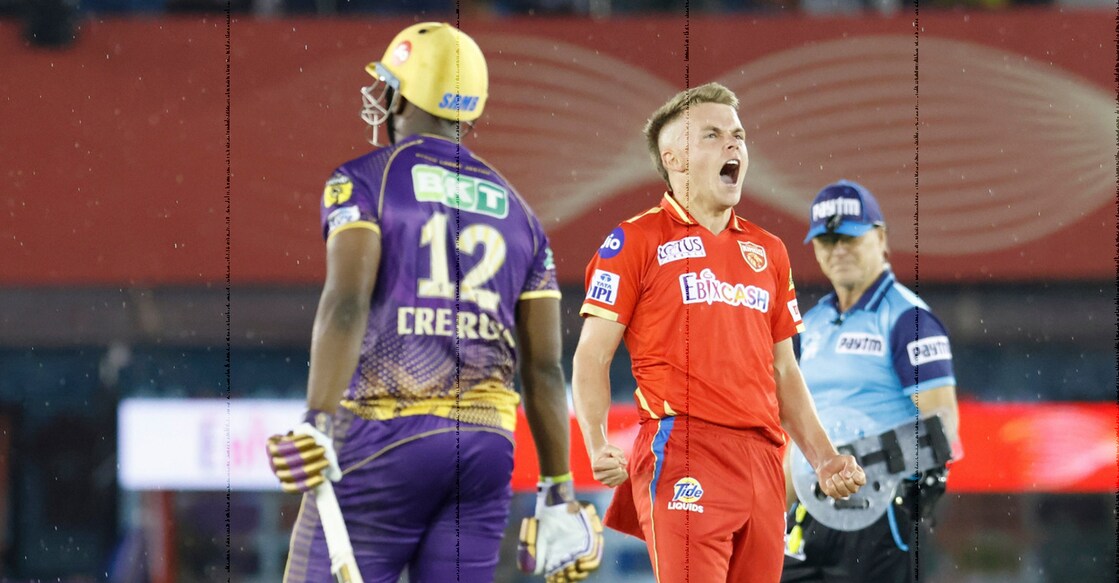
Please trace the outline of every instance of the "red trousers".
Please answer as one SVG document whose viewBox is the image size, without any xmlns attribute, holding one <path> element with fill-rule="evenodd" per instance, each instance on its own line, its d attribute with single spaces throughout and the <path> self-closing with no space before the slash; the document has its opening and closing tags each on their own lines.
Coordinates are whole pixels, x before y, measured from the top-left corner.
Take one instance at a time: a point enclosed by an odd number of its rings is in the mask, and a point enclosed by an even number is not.
<svg viewBox="0 0 1119 583">
<path fill-rule="evenodd" d="M 618 488 L 604 518 L 607 526 L 646 541 L 657 583 L 777 583 L 781 577 L 785 524 L 785 494 L 782 461 L 784 448 L 757 432 L 724 427 L 685 417 L 671 417 L 644 422 L 636 439 L 628 468 L 630 478 Z"/>
</svg>

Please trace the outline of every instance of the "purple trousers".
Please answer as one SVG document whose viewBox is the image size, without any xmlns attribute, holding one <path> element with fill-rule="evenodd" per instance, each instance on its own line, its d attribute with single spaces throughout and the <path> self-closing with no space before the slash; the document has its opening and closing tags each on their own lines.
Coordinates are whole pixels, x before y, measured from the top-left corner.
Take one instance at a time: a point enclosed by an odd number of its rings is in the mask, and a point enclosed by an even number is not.
<svg viewBox="0 0 1119 583">
<path fill-rule="evenodd" d="M 335 443 L 344 477 L 334 487 L 363 579 L 367 583 L 396 583 L 403 570 L 408 568 L 410 583 L 491 583 L 494 578 L 501 539 L 508 521 L 513 463 L 513 435 L 500 429 L 462 423 L 436 416 L 410 416 L 387 421 L 367 421 L 342 410 L 336 417 Z M 328 553 L 313 496 L 305 493 L 293 531 L 284 583 L 332 583 Z"/>
</svg>

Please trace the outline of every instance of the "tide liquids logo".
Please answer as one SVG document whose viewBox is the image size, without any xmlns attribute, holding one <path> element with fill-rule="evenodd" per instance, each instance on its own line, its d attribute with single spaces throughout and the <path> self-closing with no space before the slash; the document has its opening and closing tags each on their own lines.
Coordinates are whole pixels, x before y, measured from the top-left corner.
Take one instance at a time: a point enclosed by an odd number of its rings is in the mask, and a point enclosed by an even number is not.
<svg viewBox="0 0 1119 583">
<path fill-rule="evenodd" d="M 704 509 L 702 505 L 697 504 L 704 492 L 704 491 L 699 481 L 691 477 L 686 477 L 677 481 L 674 486 L 674 491 L 673 498 L 668 502 L 668 510 L 682 510 L 703 513 Z"/>
</svg>

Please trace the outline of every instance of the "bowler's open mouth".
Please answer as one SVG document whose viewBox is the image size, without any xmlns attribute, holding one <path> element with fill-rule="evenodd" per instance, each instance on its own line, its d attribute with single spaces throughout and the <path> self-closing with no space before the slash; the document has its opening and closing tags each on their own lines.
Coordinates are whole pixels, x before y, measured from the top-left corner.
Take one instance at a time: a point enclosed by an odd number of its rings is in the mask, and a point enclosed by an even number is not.
<svg viewBox="0 0 1119 583">
<path fill-rule="evenodd" d="M 720 174 L 720 178 L 725 184 L 732 185 L 737 183 L 737 181 L 741 167 L 740 161 L 736 159 L 730 159 L 721 167 Z"/>
</svg>

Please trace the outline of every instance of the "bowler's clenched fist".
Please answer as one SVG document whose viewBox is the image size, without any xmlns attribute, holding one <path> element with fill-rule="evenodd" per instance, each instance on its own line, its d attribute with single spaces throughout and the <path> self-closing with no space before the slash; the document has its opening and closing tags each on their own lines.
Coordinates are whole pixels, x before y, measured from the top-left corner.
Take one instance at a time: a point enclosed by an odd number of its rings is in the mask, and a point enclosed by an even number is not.
<svg viewBox="0 0 1119 583">
<path fill-rule="evenodd" d="M 623 483 L 628 477 L 627 460 L 622 450 L 612 444 L 608 444 L 597 452 L 592 453 L 591 460 L 594 479 L 608 487 L 613 488 Z"/>
<path fill-rule="evenodd" d="M 835 499 L 845 498 L 857 492 L 861 486 L 866 485 L 866 477 L 864 471 L 857 463 L 855 458 L 850 455 L 836 455 L 820 464 L 816 471 L 821 491 Z"/>
</svg>

